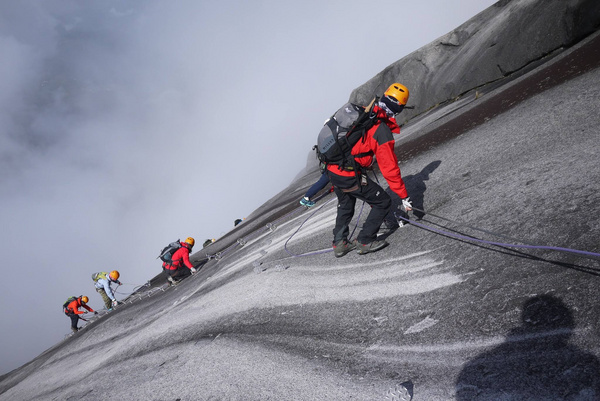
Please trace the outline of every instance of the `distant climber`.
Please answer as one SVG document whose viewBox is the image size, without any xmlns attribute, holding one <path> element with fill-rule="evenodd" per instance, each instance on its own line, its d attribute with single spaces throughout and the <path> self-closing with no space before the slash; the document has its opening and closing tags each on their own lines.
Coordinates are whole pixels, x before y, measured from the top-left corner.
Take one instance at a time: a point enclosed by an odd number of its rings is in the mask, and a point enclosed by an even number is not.
<svg viewBox="0 0 600 401">
<path fill-rule="evenodd" d="M 203 244 L 203 248 L 213 243 L 214 241 L 214 239 L 207 239 Z"/>
<path fill-rule="evenodd" d="M 326 172 L 323 172 L 321 176 L 318 181 L 313 184 L 307 191 L 303 198 L 299 202 L 302 206 L 309 207 L 309 208 L 315 205 L 315 202 L 310 199 L 325 187 L 326 187 L 330 180 Z"/>
<path fill-rule="evenodd" d="M 171 262 L 163 262 L 163 270 L 166 274 L 169 285 L 178 283 L 181 279 L 187 275 L 187 273 L 184 269 L 184 266 L 188 268 L 191 274 L 195 274 L 197 271 L 189 260 L 189 255 L 195 243 L 194 238 L 189 237 L 184 241 L 180 243 L 181 247 L 174 252 L 171 257 Z"/>
<path fill-rule="evenodd" d="M 238 220 L 237 218 L 234 222 L 234 226 L 236 226 L 241 223 L 243 222 L 243 220 L 238 218 Z"/>
<path fill-rule="evenodd" d="M 116 283 L 121 286 L 121 282 L 119 281 L 120 273 L 116 270 L 114 270 L 109 273 L 107 272 L 102 272 L 94 273 L 92 276 L 96 290 L 101 296 L 105 305 L 106 309 L 110 311 L 119 304 L 115 296 L 111 287 L 111 283 Z"/>
<path fill-rule="evenodd" d="M 409 91 L 403 84 L 395 83 L 388 87 L 383 96 L 372 103 L 372 108 L 362 108 L 368 115 L 368 119 L 364 125 L 364 131 L 355 144 L 351 144 L 351 151 L 343 151 L 342 161 L 338 164 L 328 163 L 326 171 L 334 187 L 338 200 L 336 223 L 333 231 L 334 237 L 333 243 L 334 255 L 340 258 L 355 248 L 360 255 L 380 250 L 389 245 L 385 240 L 377 240 L 377 233 L 391 207 L 391 199 L 381 186 L 368 177 L 365 170 L 372 165 L 375 157 L 384 178 L 388 183 L 390 189 L 400 197 L 405 211 L 413 210 L 403 181 L 394 150 L 394 143 L 393 133 L 400 133 L 400 128 L 394 117 L 403 110 L 408 100 Z M 372 208 L 356 240 L 351 243 L 348 241 L 349 225 L 354 214 L 357 199 L 365 201 Z M 346 140 L 343 138 L 332 140 L 339 143 Z M 355 109 L 361 106 L 349 105 Z M 348 107 L 346 111 L 352 111 Z"/>
<path fill-rule="evenodd" d="M 64 313 L 71 319 L 71 328 L 73 332 L 77 332 L 79 330 L 78 326 L 78 322 L 80 318 L 79 315 L 86 313 L 78 309 L 82 307 L 86 309 L 90 312 L 97 314 L 93 309 L 87 306 L 87 303 L 89 300 L 87 296 L 81 296 L 79 297 L 71 297 L 66 305 L 64 309 Z"/>
</svg>

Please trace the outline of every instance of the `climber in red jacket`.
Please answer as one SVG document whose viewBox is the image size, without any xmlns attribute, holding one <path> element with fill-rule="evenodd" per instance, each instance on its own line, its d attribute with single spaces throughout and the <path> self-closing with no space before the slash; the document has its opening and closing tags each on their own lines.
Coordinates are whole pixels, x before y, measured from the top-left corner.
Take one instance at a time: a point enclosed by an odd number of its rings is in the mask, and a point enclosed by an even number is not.
<svg viewBox="0 0 600 401">
<path fill-rule="evenodd" d="M 400 129 L 394 116 L 402 111 L 408 100 L 409 92 L 405 86 L 395 82 L 385 92 L 381 99 L 371 107 L 377 121 L 351 149 L 357 170 L 335 164 L 328 164 L 327 172 L 338 198 L 338 205 L 333 245 L 335 257 L 340 257 L 355 249 L 361 254 L 378 251 L 389 244 L 385 241 L 376 239 L 378 231 L 391 207 L 391 198 L 380 185 L 370 179 L 364 171 L 373 164 L 375 157 L 381 171 L 391 190 L 401 197 L 404 211 L 411 211 L 412 207 L 403 181 L 394 150 L 394 143 L 393 133 L 399 133 Z M 349 225 L 354 214 L 356 198 L 367 202 L 372 208 L 355 241 L 351 243 L 348 241 Z"/>
<path fill-rule="evenodd" d="M 181 247 L 174 252 L 172 256 L 172 262 L 170 263 L 164 262 L 162 267 L 166 274 L 170 284 L 175 284 L 179 281 L 177 279 L 186 275 L 185 269 L 183 270 L 184 266 L 188 268 L 193 275 L 198 270 L 196 270 L 191 262 L 190 263 L 189 255 L 195 243 L 194 238 L 188 237 L 185 241 L 180 243 Z"/>
<path fill-rule="evenodd" d="M 86 305 L 89 300 L 87 296 L 81 296 L 68 303 L 64 310 L 65 314 L 71 319 L 71 328 L 73 332 L 77 332 L 79 330 L 77 326 L 80 318 L 79 315 L 86 313 L 78 309 L 82 307 L 86 309 L 90 312 L 97 313 L 91 308 Z"/>
</svg>

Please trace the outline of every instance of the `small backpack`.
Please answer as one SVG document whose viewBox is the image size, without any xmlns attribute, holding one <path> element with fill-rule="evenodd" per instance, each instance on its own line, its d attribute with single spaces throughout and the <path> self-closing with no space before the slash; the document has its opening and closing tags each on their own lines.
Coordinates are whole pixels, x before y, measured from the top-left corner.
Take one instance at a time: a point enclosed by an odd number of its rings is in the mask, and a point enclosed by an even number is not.
<svg viewBox="0 0 600 401">
<path fill-rule="evenodd" d="M 63 305 L 63 310 L 66 314 L 67 312 L 67 308 L 70 303 L 79 298 L 80 297 L 74 296 L 72 296 L 67 299 L 67 300 Z"/>
<path fill-rule="evenodd" d="M 350 166 L 354 167 L 354 157 L 351 157 L 351 149 L 378 120 L 371 111 L 372 105 L 377 101 L 376 97 L 367 108 L 351 103 L 347 103 L 343 106 L 330 118 L 325 123 L 318 136 L 316 148 L 317 156 L 321 163 L 340 165 L 342 168 Z M 359 157 L 364 155 L 354 156 Z"/>
<path fill-rule="evenodd" d="M 99 272 L 92 274 L 92 278 L 94 282 L 96 282 L 101 279 L 106 279 L 107 277 L 107 273 L 105 272 Z"/>
<path fill-rule="evenodd" d="M 168 245 L 162 249 L 162 250 L 157 258 L 159 258 L 164 262 L 168 264 L 172 264 L 172 257 L 176 250 L 177 251 L 182 246 L 180 241 L 179 239 L 176 241 L 172 242 Z"/>
</svg>

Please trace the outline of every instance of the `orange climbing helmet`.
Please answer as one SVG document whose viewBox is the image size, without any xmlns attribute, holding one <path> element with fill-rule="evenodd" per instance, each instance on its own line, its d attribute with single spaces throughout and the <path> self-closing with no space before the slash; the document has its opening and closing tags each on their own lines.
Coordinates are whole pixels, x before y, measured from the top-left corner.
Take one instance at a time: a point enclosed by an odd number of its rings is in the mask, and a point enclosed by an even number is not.
<svg viewBox="0 0 600 401">
<path fill-rule="evenodd" d="M 114 270 L 110 272 L 109 277 L 114 281 L 118 280 L 119 276 L 120 278 L 120 273 L 116 270 Z"/>
<path fill-rule="evenodd" d="M 190 237 L 188 237 L 184 242 L 190 245 L 190 247 L 193 247 L 195 243 L 195 242 L 194 238 Z"/>
<path fill-rule="evenodd" d="M 384 97 L 391 98 L 389 99 L 398 104 L 403 106 L 407 104 L 409 95 L 409 91 L 406 86 L 399 83 L 394 83 L 388 87 L 388 88 L 384 93 Z"/>
<path fill-rule="evenodd" d="M 81 299 L 81 303 L 86 304 L 87 304 L 87 303 L 89 300 L 90 299 L 86 296 L 82 296 Z"/>
</svg>

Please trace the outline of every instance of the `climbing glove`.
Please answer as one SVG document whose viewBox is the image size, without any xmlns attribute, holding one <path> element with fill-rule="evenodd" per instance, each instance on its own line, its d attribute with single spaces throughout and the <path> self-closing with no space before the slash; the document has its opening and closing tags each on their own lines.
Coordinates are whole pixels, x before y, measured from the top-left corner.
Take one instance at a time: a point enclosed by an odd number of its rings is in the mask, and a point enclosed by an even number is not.
<svg viewBox="0 0 600 401">
<path fill-rule="evenodd" d="M 402 199 L 402 206 L 405 212 L 411 211 L 412 209 L 412 205 L 409 197 L 407 197 Z"/>
</svg>

